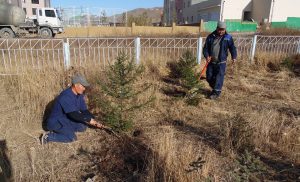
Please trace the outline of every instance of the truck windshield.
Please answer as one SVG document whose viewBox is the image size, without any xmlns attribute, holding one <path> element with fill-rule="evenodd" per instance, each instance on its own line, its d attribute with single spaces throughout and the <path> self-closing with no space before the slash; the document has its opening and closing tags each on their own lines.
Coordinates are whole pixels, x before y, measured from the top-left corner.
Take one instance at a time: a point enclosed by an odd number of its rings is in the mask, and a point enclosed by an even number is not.
<svg viewBox="0 0 300 182">
<path fill-rule="evenodd" d="M 45 10 L 45 16 L 48 17 L 56 17 L 54 10 Z"/>
</svg>

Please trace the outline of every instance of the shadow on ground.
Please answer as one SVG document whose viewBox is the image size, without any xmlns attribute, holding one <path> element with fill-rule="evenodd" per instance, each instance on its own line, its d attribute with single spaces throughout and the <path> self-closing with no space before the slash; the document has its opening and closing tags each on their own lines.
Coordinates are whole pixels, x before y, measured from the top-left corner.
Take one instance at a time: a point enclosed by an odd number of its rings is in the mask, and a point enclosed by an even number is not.
<svg viewBox="0 0 300 182">
<path fill-rule="evenodd" d="M 3 182 L 7 182 L 12 180 L 12 167 L 9 159 L 7 155 L 7 148 L 6 141 L 4 140 L 0 140 L 0 181 Z"/>
<path fill-rule="evenodd" d="M 294 164 L 290 162 L 281 160 L 275 160 L 268 157 L 264 156 L 260 154 L 256 154 L 261 158 L 259 159 L 273 171 L 271 172 L 269 172 L 267 180 L 282 181 L 300 181 L 300 165 L 298 164 Z"/>
<path fill-rule="evenodd" d="M 82 180 L 85 181 L 89 179 L 97 178 L 99 173 L 106 178 L 100 180 L 134 182 L 145 181 L 149 176 L 149 171 L 154 171 L 154 175 L 155 181 L 162 181 L 165 179 L 164 172 L 165 165 L 163 160 L 159 160 L 158 154 L 152 150 L 145 139 L 139 138 L 140 132 L 141 131 L 133 132 L 133 135 L 138 137 L 131 137 L 125 134 L 120 134 L 120 138 L 114 138 L 106 139 L 106 144 L 101 144 L 97 149 L 92 151 L 87 149 L 79 148 L 78 155 L 88 160 L 90 165 L 86 167 L 84 171 L 85 175 L 82 175 Z"/>
<path fill-rule="evenodd" d="M 216 133 L 218 132 L 208 131 L 207 129 L 199 127 L 195 127 L 185 123 L 184 121 L 180 120 L 172 120 L 170 121 L 166 121 L 165 124 L 173 125 L 176 129 L 185 133 L 193 134 L 200 138 L 202 142 L 206 143 L 205 144 L 219 152 L 221 152 L 220 143 L 220 138 L 216 135 L 215 135 L 211 133 Z"/>
<path fill-rule="evenodd" d="M 48 131 L 47 126 L 47 120 L 49 117 L 51 113 L 52 108 L 55 102 L 55 98 L 54 100 L 50 101 L 46 106 L 43 114 L 42 127 L 44 131 Z"/>
</svg>

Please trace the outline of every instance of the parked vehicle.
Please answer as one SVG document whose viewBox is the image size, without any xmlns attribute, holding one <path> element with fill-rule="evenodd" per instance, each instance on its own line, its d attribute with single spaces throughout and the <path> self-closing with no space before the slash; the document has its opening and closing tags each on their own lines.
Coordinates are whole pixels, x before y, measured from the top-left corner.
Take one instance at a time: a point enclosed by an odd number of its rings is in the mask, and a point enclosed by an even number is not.
<svg viewBox="0 0 300 182">
<path fill-rule="evenodd" d="M 30 18 L 26 18 L 25 13 L 22 8 L 9 4 L 5 2 L 0 2 L 0 38 L 7 38 L 22 37 L 32 35 L 37 35 L 42 38 L 50 38 L 55 37 L 55 35 L 63 32 L 62 22 L 62 18 L 60 17 L 60 13 L 57 9 L 51 8 L 36 8 L 36 15 Z"/>
</svg>

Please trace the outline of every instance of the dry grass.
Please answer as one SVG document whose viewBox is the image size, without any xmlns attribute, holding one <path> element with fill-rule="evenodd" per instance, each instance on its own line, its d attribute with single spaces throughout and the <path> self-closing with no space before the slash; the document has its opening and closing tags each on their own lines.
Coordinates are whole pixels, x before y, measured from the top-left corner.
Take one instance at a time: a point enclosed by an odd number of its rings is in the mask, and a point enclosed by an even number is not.
<svg viewBox="0 0 300 182">
<path fill-rule="evenodd" d="M 249 140 L 254 146 L 254 150 L 263 160 L 270 171 L 265 179 L 276 180 L 283 176 L 291 180 L 296 178 L 289 176 L 284 176 L 287 172 L 300 175 L 296 167 L 300 165 L 300 109 L 300 85 L 299 78 L 286 69 L 273 70 L 268 67 L 269 62 L 278 67 L 280 60 L 273 59 L 261 54 L 254 65 L 247 65 L 245 59 L 234 66 L 228 63 L 227 73 L 222 97 L 217 101 L 208 100 L 204 97 L 198 107 L 188 106 L 180 99 L 164 94 L 161 89 L 171 86 L 160 79 L 169 72 L 163 60 L 145 60 L 146 71 L 142 78 L 141 84 L 145 82 L 152 83 L 153 87 L 140 100 L 147 99 L 153 92 L 156 98 L 152 105 L 144 110 L 137 112 L 135 119 L 135 130 L 142 133 L 135 137 L 130 137 L 120 140 L 102 131 L 97 131 L 90 129 L 85 133 L 79 134 L 78 141 L 70 144 L 63 144 L 51 143 L 45 146 L 40 146 L 37 138 L 42 131 L 42 120 L 44 111 L 48 103 L 64 88 L 69 84 L 69 76 L 78 71 L 83 72 L 94 86 L 91 92 L 99 92 L 94 80 L 104 78 L 103 72 L 92 66 L 78 67 L 66 73 L 62 70 L 29 71 L 22 74 L 11 76 L 1 76 L 1 104 L 0 140 L 6 140 L 7 146 L 6 155 L 10 161 L 13 181 L 78 181 L 92 178 L 96 181 L 119 181 L 139 179 L 141 181 L 231 181 L 233 177 L 230 171 L 234 170 L 236 165 L 233 160 L 238 154 L 237 149 L 243 147 Z M 233 124 L 240 121 L 247 123 L 239 131 L 247 128 L 251 131 L 251 135 L 238 134 L 236 138 L 232 138 L 231 132 L 239 129 Z M 281 164 L 286 164 L 286 168 L 280 168 Z M 97 112 L 97 108 L 92 108 L 93 112 Z M 207 90 L 208 85 L 203 81 Z M 225 150 L 226 145 L 231 147 Z"/>
<path fill-rule="evenodd" d="M 175 37 L 182 36 L 187 37 L 196 36 L 200 34 L 200 28 L 198 27 L 192 27 L 184 26 L 182 27 L 178 26 L 171 28 L 173 27 L 156 27 L 148 26 L 150 27 L 144 26 L 136 26 L 132 27 L 89 27 L 65 28 L 65 32 L 62 34 L 57 35 L 57 38 L 72 37 L 114 37 L 147 36 L 152 36 L 159 37 L 161 36 L 168 37 L 177 36 Z"/>
<path fill-rule="evenodd" d="M 263 35 L 276 35 L 276 36 L 280 35 L 287 36 L 285 35 L 294 36 L 298 36 L 300 35 L 300 31 L 295 29 L 281 28 L 272 28 L 268 30 L 262 30 L 260 33 Z"/>
</svg>

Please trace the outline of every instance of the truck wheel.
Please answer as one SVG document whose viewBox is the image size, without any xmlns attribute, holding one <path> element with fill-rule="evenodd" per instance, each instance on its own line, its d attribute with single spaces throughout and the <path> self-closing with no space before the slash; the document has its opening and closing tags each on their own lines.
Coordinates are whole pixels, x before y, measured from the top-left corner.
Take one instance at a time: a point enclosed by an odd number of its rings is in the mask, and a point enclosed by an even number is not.
<svg viewBox="0 0 300 182">
<path fill-rule="evenodd" d="M 43 28 L 41 28 L 39 32 L 40 37 L 43 38 L 52 38 L 52 32 L 49 28 L 45 27 Z"/>
<path fill-rule="evenodd" d="M 6 39 L 14 38 L 15 36 L 14 32 L 9 28 L 2 28 L 0 31 L 0 37 Z"/>
</svg>

